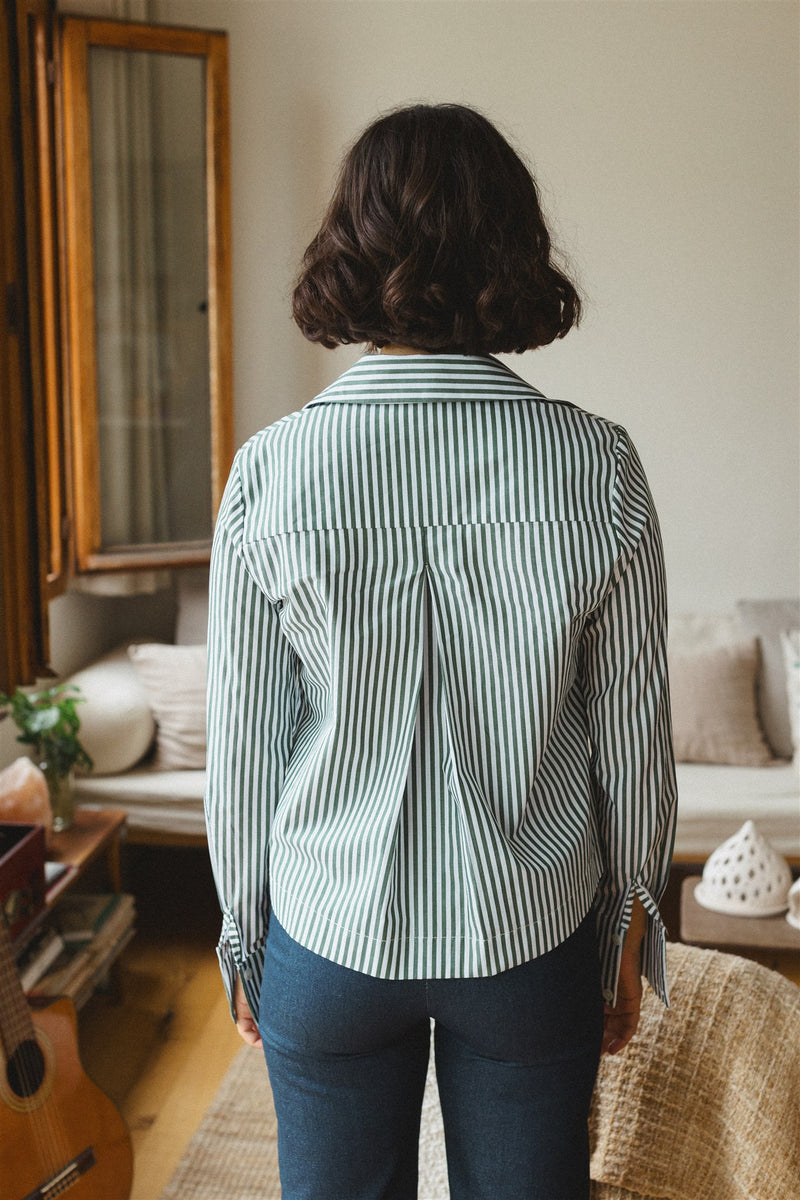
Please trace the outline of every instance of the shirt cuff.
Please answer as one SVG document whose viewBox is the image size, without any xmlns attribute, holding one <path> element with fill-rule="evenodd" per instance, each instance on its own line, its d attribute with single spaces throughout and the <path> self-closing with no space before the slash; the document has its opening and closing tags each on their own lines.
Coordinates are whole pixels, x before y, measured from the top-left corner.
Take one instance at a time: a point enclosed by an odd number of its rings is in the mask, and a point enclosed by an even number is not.
<svg viewBox="0 0 800 1200">
<path fill-rule="evenodd" d="M 237 973 L 241 978 L 245 996 L 253 1017 L 257 1020 L 260 1003 L 261 986 L 263 975 L 266 944 L 266 934 L 247 955 L 242 955 L 240 943 L 237 932 L 226 923 L 216 949 L 224 985 L 233 1022 L 237 1021 L 234 1005 L 234 989 Z"/>
<path fill-rule="evenodd" d="M 633 881 L 613 902 L 607 895 L 598 906 L 598 926 L 603 996 L 605 1003 L 611 1006 L 615 1005 L 621 956 L 626 933 L 629 927 L 634 897 L 638 896 L 648 916 L 647 926 L 642 945 L 642 972 L 655 993 L 668 1008 L 669 996 L 666 966 L 666 931 L 655 900 L 644 885 Z"/>
</svg>

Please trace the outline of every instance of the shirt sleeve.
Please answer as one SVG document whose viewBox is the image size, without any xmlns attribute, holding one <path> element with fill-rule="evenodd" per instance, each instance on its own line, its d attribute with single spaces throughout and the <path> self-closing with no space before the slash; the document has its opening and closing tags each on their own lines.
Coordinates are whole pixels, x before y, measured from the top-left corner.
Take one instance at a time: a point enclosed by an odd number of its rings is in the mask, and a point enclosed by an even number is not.
<svg viewBox="0 0 800 1200">
<path fill-rule="evenodd" d="M 216 525 L 211 560 L 209 593 L 206 821 L 211 861 L 222 911 L 222 931 L 217 950 L 227 995 L 231 1001 L 236 972 L 240 974 L 251 1010 L 257 1014 L 269 913 L 269 840 L 271 823 L 289 759 L 300 694 L 297 658 L 280 629 L 277 606 L 266 597 L 247 569 L 242 549 L 245 509 L 238 458 L 226 487 Z"/>
<path fill-rule="evenodd" d="M 618 430 L 614 495 L 614 522 L 618 543 L 617 567 L 612 587 L 585 627 L 582 648 L 583 683 L 593 766 L 596 810 L 605 868 L 598 888 L 597 907 L 604 999 L 610 1004 L 615 1002 L 621 951 L 636 895 L 649 915 L 643 947 L 643 973 L 664 1003 L 668 1003 L 665 950 L 666 934 L 657 906 L 667 883 L 672 852 L 677 799 L 671 729 L 666 648 L 666 589 L 659 526 L 642 467 L 624 431 Z"/>
</svg>

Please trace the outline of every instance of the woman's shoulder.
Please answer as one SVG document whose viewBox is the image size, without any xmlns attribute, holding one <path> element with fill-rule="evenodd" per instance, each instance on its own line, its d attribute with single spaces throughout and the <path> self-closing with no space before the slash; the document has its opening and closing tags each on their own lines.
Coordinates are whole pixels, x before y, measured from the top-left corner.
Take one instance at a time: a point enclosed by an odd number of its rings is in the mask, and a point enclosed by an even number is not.
<svg viewBox="0 0 800 1200">
<path fill-rule="evenodd" d="M 240 470 L 244 470 L 256 463 L 265 455 L 269 453 L 271 448 L 284 437 L 290 434 L 302 416 L 303 410 L 301 409 L 285 415 L 265 426 L 250 436 L 238 449 L 235 456 L 238 461 Z"/>
</svg>

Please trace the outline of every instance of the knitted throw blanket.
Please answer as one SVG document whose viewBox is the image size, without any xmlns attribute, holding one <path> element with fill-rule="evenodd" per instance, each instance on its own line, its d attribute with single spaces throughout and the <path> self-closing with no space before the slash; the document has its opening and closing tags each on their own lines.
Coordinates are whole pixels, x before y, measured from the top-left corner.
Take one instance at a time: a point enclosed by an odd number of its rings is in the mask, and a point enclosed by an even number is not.
<svg viewBox="0 0 800 1200">
<path fill-rule="evenodd" d="M 800 990 L 782 976 L 742 958 L 673 943 L 668 948 L 671 1007 L 667 1011 L 650 991 L 646 991 L 640 1028 L 633 1042 L 619 1056 L 603 1058 L 591 1116 L 593 1200 L 778 1200 L 800 1198 Z"/>
</svg>

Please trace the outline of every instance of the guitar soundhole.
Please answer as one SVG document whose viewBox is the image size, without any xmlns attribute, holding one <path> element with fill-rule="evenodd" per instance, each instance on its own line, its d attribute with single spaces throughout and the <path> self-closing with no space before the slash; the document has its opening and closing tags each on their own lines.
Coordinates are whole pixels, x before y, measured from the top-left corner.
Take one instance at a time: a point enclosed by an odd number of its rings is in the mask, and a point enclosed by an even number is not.
<svg viewBox="0 0 800 1200">
<path fill-rule="evenodd" d="M 8 1060 L 6 1070 L 8 1083 L 12 1091 L 20 1098 L 28 1098 L 34 1095 L 41 1086 L 45 1075 L 45 1059 L 40 1047 L 32 1038 L 21 1043 Z"/>
</svg>

